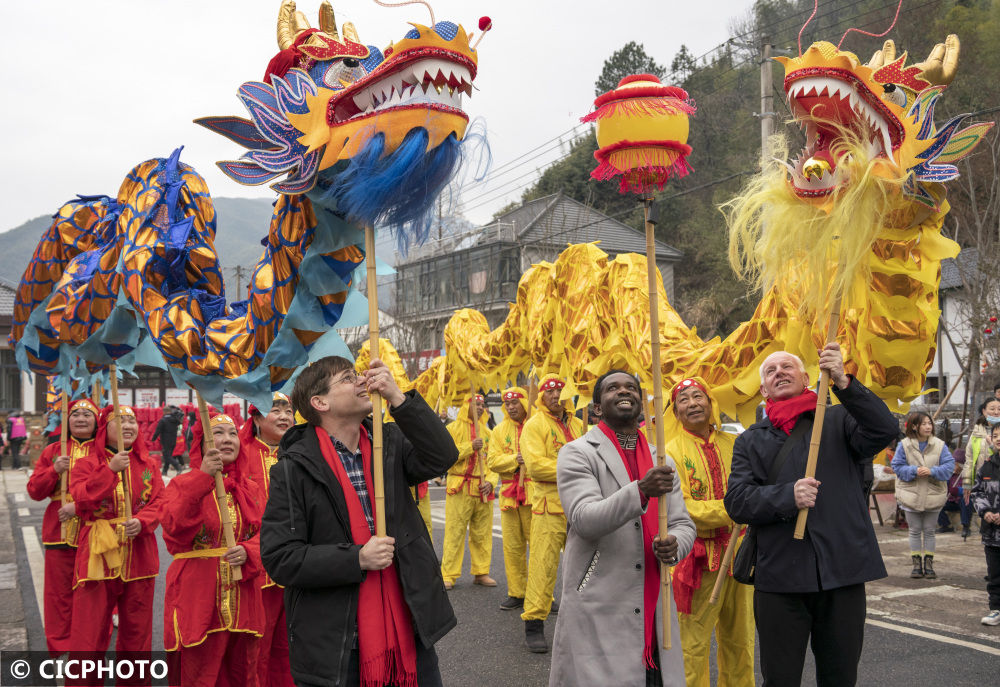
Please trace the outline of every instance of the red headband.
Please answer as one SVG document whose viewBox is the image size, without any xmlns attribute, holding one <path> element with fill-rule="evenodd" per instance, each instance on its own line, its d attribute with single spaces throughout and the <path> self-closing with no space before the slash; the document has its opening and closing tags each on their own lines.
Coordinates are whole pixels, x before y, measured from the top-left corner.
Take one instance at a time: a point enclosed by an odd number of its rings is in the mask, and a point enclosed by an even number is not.
<svg viewBox="0 0 1000 687">
<path fill-rule="evenodd" d="M 81 398 L 70 403 L 68 407 L 68 414 L 72 414 L 75 410 L 79 409 L 86 410 L 94 414 L 96 418 L 100 411 L 98 409 L 89 399 Z"/>
<path fill-rule="evenodd" d="M 289 397 L 284 393 L 275 391 L 277 392 L 273 392 L 272 403 L 272 407 L 274 402 L 284 402 L 291 405 Z M 264 414 L 253 404 L 249 404 L 248 409 L 248 414 L 252 416 L 253 414 L 262 415 Z"/>
<path fill-rule="evenodd" d="M 543 382 L 539 387 L 540 391 L 545 391 L 555 389 L 563 389 L 565 386 L 565 382 L 552 378 L 554 379 L 549 379 Z"/>
<path fill-rule="evenodd" d="M 671 395 L 671 402 L 674 402 L 679 392 L 685 389 L 693 387 L 701 389 L 707 396 L 709 392 L 701 383 L 696 380 L 688 378 L 690 379 L 685 379 L 678 383 L 673 389 Z"/>
<path fill-rule="evenodd" d="M 518 391 L 509 390 L 504 393 L 502 398 L 504 401 L 518 399 L 523 399 L 524 395 Z"/>
<path fill-rule="evenodd" d="M 483 395 L 479 394 L 475 394 L 475 400 L 480 402 L 484 402 L 485 404 L 485 399 Z"/>
</svg>

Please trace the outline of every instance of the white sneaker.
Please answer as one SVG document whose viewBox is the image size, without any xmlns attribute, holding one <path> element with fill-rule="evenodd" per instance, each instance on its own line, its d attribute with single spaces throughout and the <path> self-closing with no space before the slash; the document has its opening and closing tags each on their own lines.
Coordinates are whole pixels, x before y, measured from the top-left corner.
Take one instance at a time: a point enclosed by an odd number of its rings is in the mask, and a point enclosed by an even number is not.
<svg viewBox="0 0 1000 687">
<path fill-rule="evenodd" d="M 980 620 L 983 625 L 996 626 L 1000 625 L 1000 610 L 993 610 Z"/>
</svg>

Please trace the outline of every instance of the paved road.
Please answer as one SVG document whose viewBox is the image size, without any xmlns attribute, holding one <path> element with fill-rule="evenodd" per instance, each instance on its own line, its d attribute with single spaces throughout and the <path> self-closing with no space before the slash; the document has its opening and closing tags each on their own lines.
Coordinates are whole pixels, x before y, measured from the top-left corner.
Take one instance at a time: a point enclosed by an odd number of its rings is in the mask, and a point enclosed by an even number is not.
<svg viewBox="0 0 1000 687">
<path fill-rule="evenodd" d="M 868 622 L 858 685 L 899 685 L 907 687 L 988 687 L 1000 683 L 1000 627 L 985 627 L 978 620 L 986 612 L 983 551 L 976 535 L 964 542 L 957 534 L 938 535 L 937 581 L 909 580 L 908 546 L 905 532 L 875 525 L 890 577 L 868 585 Z M 523 623 L 516 612 L 499 610 L 498 605 L 506 596 L 498 514 L 495 523 L 492 573 L 501 585 L 491 589 L 472 585 L 466 556 L 464 574 L 450 596 L 460 624 L 437 645 L 445 685 L 460 687 L 541 687 L 547 684 L 549 655 L 530 654 L 523 646 Z M 24 496 L 25 475 L 19 472 L 3 471 L 7 500 L 13 532 L 19 585 L 22 594 L 29 649 L 44 649 L 44 639 L 33 580 L 41 581 L 42 563 L 39 535 L 44 504 L 36 504 Z M 443 491 L 436 487 L 432 492 L 436 547 L 439 552 L 443 537 Z M 162 646 L 162 614 L 154 615 L 154 649 Z M 157 579 L 155 607 L 162 608 L 164 574 Z M 812 660 L 808 657 L 804 684 L 814 684 Z M 161 544 L 161 567 L 164 572 L 170 562 Z M 555 618 L 546 622 L 546 637 L 551 641 Z"/>
</svg>

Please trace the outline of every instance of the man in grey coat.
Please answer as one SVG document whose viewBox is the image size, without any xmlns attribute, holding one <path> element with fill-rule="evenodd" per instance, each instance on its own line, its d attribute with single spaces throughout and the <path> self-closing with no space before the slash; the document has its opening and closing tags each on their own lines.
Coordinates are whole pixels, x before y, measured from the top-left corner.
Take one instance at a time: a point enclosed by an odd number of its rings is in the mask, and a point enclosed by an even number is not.
<svg viewBox="0 0 1000 687">
<path fill-rule="evenodd" d="M 658 636 L 663 617 L 659 601 L 659 561 L 673 566 L 690 552 L 697 532 L 687 512 L 673 462 L 668 456 L 664 467 L 653 467 L 656 458 L 637 425 L 642 406 L 639 379 L 627 372 L 614 369 L 596 380 L 593 401 L 602 423 L 582 437 L 565 445 L 558 454 L 557 482 L 568 525 L 563 562 L 561 608 L 555 631 L 549 686 L 647 685 L 681 687 L 685 684 L 682 652 L 673 598 L 670 602 L 672 650 L 664 651 Z M 664 536 L 656 535 L 656 498 L 668 498 L 670 531 Z"/>
</svg>

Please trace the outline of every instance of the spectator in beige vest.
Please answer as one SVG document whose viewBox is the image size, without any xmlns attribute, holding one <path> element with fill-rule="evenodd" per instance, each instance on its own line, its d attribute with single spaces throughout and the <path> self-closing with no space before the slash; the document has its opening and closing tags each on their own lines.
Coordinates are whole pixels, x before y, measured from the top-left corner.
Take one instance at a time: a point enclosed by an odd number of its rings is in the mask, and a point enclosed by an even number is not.
<svg viewBox="0 0 1000 687">
<path fill-rule="evenodd" d="M 954 469 L 954 459 L 944 442 L 933 435 L 934 425 L 930 416 L 921 412 L 912 412 L 907 417 L 904 427 L 905 437 L 898 446 L 891 466 L 896 475 L 896 497 L 900 507 L 905 511 L 909 530 L 909 539 L 913 568 L 909 577 L 916 578 L 936 579 L 933 563 L 936 520 L 947 498 L 947 482 Z"/>
</svg>

